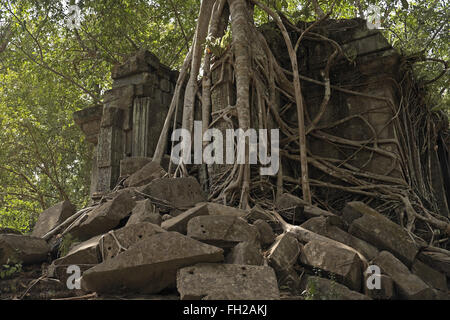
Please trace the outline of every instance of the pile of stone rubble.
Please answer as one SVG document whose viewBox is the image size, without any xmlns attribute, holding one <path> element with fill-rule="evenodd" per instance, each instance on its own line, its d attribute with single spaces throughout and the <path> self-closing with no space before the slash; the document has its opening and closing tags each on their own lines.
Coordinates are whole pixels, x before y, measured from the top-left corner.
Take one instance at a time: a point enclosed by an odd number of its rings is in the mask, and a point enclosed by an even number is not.
<svg viewBox="0 0 450 320">
<path fill-rule="evenodd" d="M 9 230 L 0 230 L 0 265 L 20 263 L 24 267 L 22 277 L 0 280 L 0 297 L 32 298 L 103 297 L 138 295 L 163 299 L 400 299 L 449 299 L 450 252 L 418 243 L 401 227 L 361 202 L 348 203 L 339 216 L 304 204 L 301 200 L 290 194 L 285 194 L 279 198 L 275 206 L 277 212 L 285 216 L 289 213 L 301 226 L 285 232 L 276 214 L 256 207 L 248 211 L 208 202 L 196 178 L 166 178 L 164 169 L 153 163 L 149 163 L 130 176 L 125 182 L 123 188 L 106 195 L 96 204 L 79 212 L 68 202 L 62 202 L 42 213 L 31 236 L 14 234 Z M 73 266 L 81 270 L 80 289 L 70 290 L 66 285 L 71 282 Z M 382 271 L 380 275 L 375 274 L 377 268 Z"/>
</svg>

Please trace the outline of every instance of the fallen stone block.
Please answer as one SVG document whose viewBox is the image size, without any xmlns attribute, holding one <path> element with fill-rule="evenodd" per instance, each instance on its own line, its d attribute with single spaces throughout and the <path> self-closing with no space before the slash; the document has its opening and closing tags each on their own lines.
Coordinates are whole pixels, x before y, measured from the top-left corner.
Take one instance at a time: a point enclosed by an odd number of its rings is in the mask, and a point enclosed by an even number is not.
<svg viewBox="0 0 450 320">
<path fill-rule="evenodd" d="M 301 222 L 305 220 L 304 211 L 304 207 L 308 204 L 301 199 L 291 194 L 285 193 L 277 198 L 275 206 L 279 214 L 285 218 L 287 222 L 293 223 L 297 223 Z"/>
<path fill-rule="evenodd" d="M 206 198 L 198 181 L 192 177 L 185 178 L 166 178 L 156 179 L 149 183 L 149 184 L 139 188 L 139 191 L 157 199 L 166 201 L 179 210 L 186 210 L 201 202 L 205 202 Z"/>
<path fill-rule="evenodd" d="M 450 277 L 450 252 L 448 255 L 444 253 L 426 250 L 424 250 L 418 255 L 418 259 L 440 272 L 444 273 L 449 279 Z"/>
<path fill-rule="evenodd" d="M 434 298 L 433 290 L 423 281 L 417 276 L 411 273 L 407 267 L 398 259 L 393 255 L 387 251 L 383 251 L 373 260 L 372 264 L 380 267 L 381 271 L 391 277 L 396 286 L 399 297 L 410 300 L 426 300 Z"/>
<path fill-rule="evenodd" d="M 351 290 L 346 286 L 331 280 L 322 278 L 315 276 L 309 276 L 307 279 L 307 284 L 305 290 L 305 295 L 307 300 L 371 300 L 371 298 L 358 292 Z"/>
<path fill-rule="evenodd" d="M 161 178 L 166 175 L 165 170 L 158 164 L 153 162 L 149 162 L 143 167 L 139 170 L 130 176 L 125 182 L 125 186 L 134 187 L 140 187 L 148 184 L 152 182 L 153 180 Z"/>
<path fill-rule="evenodd" d="M 152 161 L 152 157 L 128 157 L 120 161 L 120 177 L 129 177 L 137 172 Z M 167 173 L 170 162 L 170 156 L 166 155 L 162 158 L 160 165 Z M 152 181 L 148 181 L 148 183 Z"/>
<path fill-rule="evenodd" d="M 322 217 L 318 217 L 310 219 L 301 225 L 304 228 L 318 234 L 334 240 L 340 242 L 353 248 L 362 254 L 368 260 L 372 260 L 378 255 L 379 251 L 373 246 L 365 241 L 358 238 L 344 231 L 338 227 L 331 224 L 329 221 L 330 218 Z"/>
<path fill-rule="evenodd" d="M 348 232 L 356 237 L 366 241 L 373 245 L 380 250 L 386 250 L 391 252 L 410 268 L 418 252 L 417 247 L 408 234 L 403 228 L 371 208 L 361 202 L 353 202 L 347 204 L 344 210 L 343 216 L 346 221 L 351 222 Z"/>
<path fill-rule="evenodd" d="M 152 161 L 152 158 L 146 157 L 128 157 L 120 161 L 120 177 L 128 177 L 132 175 L 141 169 Z"/>
<path fill-rule="evenodd" d="M 81 216 L 70 228 L 67 232 L 71 234 L 74 238 L 81 240 L 86 240 L 92 237 L 103 234 L 119 226 L 119 225 L 123 219 L 129 216 L 136 204 L 129 192 L 121 192 L 114 199 L 103 204 L 97 207 L 85 215 Z"/>
<path fill-rule="evenodd" d="M 427 284 L 431 287 L 443 291 L 447 291 L 447 280 L 445 274 L 442 273 L 432 268 L 426 264 L 417 259 L 416 259 L 412 266 L 411 271 L 420 278 Z"/>
<path fill-rule="evenodd" d="M 140 241 L 156 234 L 165 232 L 167 231 L 156 225 L 151 223 L 143 222 L 144 223 L 135 224 L 128 226 L 122 228 L 117 230 L 111 231 L 104 235 L 101 240 L 99 245 L 103 260 L 104 261 L 111 259 L 119 255 L 123 251 L 128 249 L 135 244 Z"/>
<path fill-rule="evenodd" d="M 245 265 L 263 265 L 264 259 L 261 253 L 261 249 L 258 244 L 246 242 L 241 242 L 231 249 L 230 253 L 226 257 L 225 261 L 230 264 Z"/>
<path fill-rule="evenodd" d="M 92 238 L 75 246 L 64 256 L 57 259 L 52 263 L 55 265 L 62 265 L 66 266 L 73 265 L 95 265 L 101 262 L 101 259 L 99 247 L 99 242 L 103 235 L 99 235 Z"/>
<path fill-rule="evenodd" d="M 152 68 L 158 70 L 160 66 L 159 59 L 153 54 L 147 51 L 141 50 L 135 55 L 129 58 L 125 63 L 116 65 L 112 68 L 111 73 L 111 77 L 115 80 L 123 78 L 144 72 L 151 72 Z"/>
<path fill-rule="evenodd" d="M 127 226 L 144 222 L 146 222 L 161 226 L 162 218 L 160 214 L 158 209 L 154 206 L 150 200 L 146 199 L 147 200 L 139 201 L 137 202 L 126 225 Z"/>
<path fill-rule="evenodd" d="M 175 232 L 162 232 L 144 239 L 117 256 L 94 267 L 85 272 L 81 279 L 82 290 L 103 293 L 127 292 L 146 293 L 156 293 L 166 288 L 174 286 L 176 282 L 176 274 L 178 269 L 203 262 L 208 263 L 221 262 L 224 258 L 222 249 L 205 244 Z"/>
<path fill-rule="evenodd" d="M 182 234 L 187 234 L 187 226 L 189 221 L 194 218 L 200 216 L 204 216 L 209 214 L 208 207 L 207 203 L 201 203 L 196 206 L 186 211 L 175 217 L 172 217 L 161 224 L 162 228 L 168 231 L 174 231 L 178 232 Z"/>
<path fill-rule="evenodd" d="M 378 290 L 377 288 L 369 289 L 367 285 L 368 277 L 372 275 L 372 273 L 369 274 L 365 273 L 364 276 L 365 276 L 364 291 L 367 296 L 374 300 L 392 300 L 396 297 L 394 283 L 391 277 L 383 274 L 379 275 L 378 281 L 380 282 L 380 287 Z"/>
<path fill-rule="evenodd" d="M 272 268 L 265 266 L 256 266 L 221 264 L 199 264 L 197 265 L 180 269 L 177 275 L 177 288 L 182 300 L 198 300 L 202 299 L 213 300 L 279 300 L 280 298 L 276 277 Z"/>
<path fill-rule="evenodd" d="M 216 203 L 208 202 L 207 205 L 209 214 L 212 215 L 225 215 L 237 217 L 242 217 L 243 219 L 247 213 L 246 211 L 236 208 L 223 205 Z"/>
<path fill-rule="evenodd" d="M 291 235 L 290 233 L 286 233 L 281 235 L 276 238 L 275 242 L 272 246 L 268 251 L 268 261 L 270 266 L 274 268 L 277 274 L 282 271 L 290 269 L 296 262 L 301 250 L 300 245 L 295 236 Z"/>
<path fill-rule="evenodd" d="M 435 300 L 439 300 L 450 301 L 450 293 L 447 291 L 443 291 L 434 289 L 433 291 L 435 295 Z"/>
<path fill-rule="evenodd" d="M 361 291 L 362 271 L 362 262 L 356 253 L 345 248 L 340 247 L 331 242 L 313 240 L 309 242 L 304 246 L 300 256 L 300 260 L 304 265 L 322 270 L 335 275 L 338 281 L 342 283 L 351 289 L 357 291 Z"/>
<path fill-rule="evenodd" d="M 23 265 L 40 263 L 47 260 L 50 248 L 46 241 L 40 238 L 22 235 L 8 234 L 0 234 L 0 265 L 13 264 L 23 264 Z"/>
<path fill-rule="evenodd" d="M 42 237 L 54 228 L 63 222 L 71 216 L 75 214 L 76 210 L 75 206 L 68 201 L 63 201 L 46 210 L 40 214 L 35 226 L 31 235 L 35 237 Z"/>
<path fill-rule="evenodd" d="M 272 228 L 266 221 L 262 220 L 258 220 L 253 223 L 253 224 L 257 229 L 258 231 L 260 243 L 264 246 L 272 245 L 275 240 L 275 235 L 272 229 Z"/>
<path fill-rule="evenodd" d="M 301 294 L 302 290 L 301 289 L 301 277 L 293 267 L 290 268 L 285 270 L 280 271 L 276 271 L 277 278 L 280 291 L 289 292 L 293 295 L 297 295 Z"/>
<path fill-rule="evenodd" d="M 229 248 L 233 247 L 240 242 L 249 242 L 256 243 L 258 238 L 258 233 L 256 227 L 248 224 L 244 219 L 237 217 L 225 215 L 213 216 L 210 215 L 206 216 L 199 216 L 192 219 L 188 222 L 187 231 L 187 235 L 192 238 L 203 242 L 223 248 Z"/>
</svg>

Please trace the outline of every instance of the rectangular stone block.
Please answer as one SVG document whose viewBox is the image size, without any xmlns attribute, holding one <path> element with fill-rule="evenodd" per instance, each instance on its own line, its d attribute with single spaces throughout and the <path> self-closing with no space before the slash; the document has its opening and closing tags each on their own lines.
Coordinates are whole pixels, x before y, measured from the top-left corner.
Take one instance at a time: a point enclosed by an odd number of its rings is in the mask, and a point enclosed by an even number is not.
<svg viewBox="0 0 450 320">
<path fill-rule="evenodd" d="M 112 70 L 112 78 L 116 80 L 117 79 L 124 78 L 136 74 L 144 72 L 151 72 L 159 69 L 160 62 L 158 58 L 153 54 L 145 50 L 141 50 L 135 55 L 131 57 L 123 64 L 114 66 Z"/>
<path fill-rule="evenodd" d="M 123 131 L 115 127 L 107 127 L 101 129 L 99 137 L 97 152 L 97 160 L 99 168 L 114 166 L 120 167 L 120 161 L 123 157 Z"/>
<path fill-rule="evenodd" d="M 106 92 L 104 98 L 104 104 L 109 107 L 114 107 L 124 109 L 132 107 L 133 102 L 135 94 L 135 85 L 130 85 L 128 86 L 118 87 L 113 89 Z"/>
<path fill-rule="evenodd" d="M 265 266 L 233 265 L 228 264 L 198 264 L 198 265 L 181 269 L 177 275 L 177 288 L 181 296 L 181 300 L 198 300 L 202 299 L 213 300 L 279 300 L 280 296 L 276 277 L 272 268 Z"/>
</svg>

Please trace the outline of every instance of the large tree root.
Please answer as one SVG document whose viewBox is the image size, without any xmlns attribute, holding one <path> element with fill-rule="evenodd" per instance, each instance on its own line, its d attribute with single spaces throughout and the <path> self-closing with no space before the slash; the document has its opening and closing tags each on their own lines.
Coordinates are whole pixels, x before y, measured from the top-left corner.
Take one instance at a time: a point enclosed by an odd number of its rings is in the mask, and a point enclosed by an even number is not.
<svg viewBox="0 0 450 320">
<path fill-rule="evenodd" d="M 425 108 L 417 86 L 411 81 L 412 77 L 407 71 L 401 83 L 389 78 L 402 94 L 403 98 L 398 106 L 390 99 L 342 88 L 331 83 L 330 71 L 335 61 L 346 58 L 338 43 L 314 31 L 316 26 L 329 16 L 324 14 L 320 19 L 303 30 L 289 22 L 286 18 L 256 0 L 203 0 L 193 45 L 182 67 L 168 115 L 154 157 L 154 161 L 161 162 L 170 128 L 181 98 L 183 98 L 183 127 L 192 132 L 194 108 L 202 107 L 202 131 L 219 126 L 246 130 L 250 128 L 266 129 L 279 128 L 281 135 L 281 157 L 296 164 L 294 175 L 287 175 L 284 166 L 275 178 L 261 177 L 255 167 L 248 164 L 249 144 L 246 140 L 246 164 L 201 167 L 200 177 L 209 193 L 209 199 L 246 209 L 256 204 L 271 210 L 276 197 L 284 192 L 294 192 L 302 196 L 306 203 L 318 205 L 329 211 L 339 211 L 344 201 L 359 200 L 371 203 L 381 212 L 405 227 L 410 232 L 425 238 L 431 244 L 446 246 L 442 241 L 446 234 L 450 234 L 449 220 L 437 214 L 437 208 L 431 181 L 431 164 L 430 155 L 433 150 L 432 136 L 434 131 L 431 112 Z M 398 139 L 379 139 L 380 128 L 375 128 L 367 119 L 369 113 L 376 110 L 367 110 L 325 125 L 323 119 L 334 92 L 384 102 L 392 119 L 384 127 L 393 126 L 398 134 Z M 323 82 L 300 74 L 297 52 L 304 40 L 322 42 L 333 50 L 322 72 Z M 283 69 L 272 52 L 264 37 L 255 26 L 253 19 L 255 6 L 269 14 L 279 29 L 289 54 L 291 70 Z M 302 95 L 301 81 L 324 87 L 323 99 L 314 118 L 309 114 Z M 357 119 L 371 136 L 364 140 L 356 141 L 329 134 L 330 130 Z M 236 94 L 236 103 L 211 113 L 212 95 L 224 83 L 233 84 Z M 318 157 L 307 150 L 306 137 L 331 145 L 347 156 L 343 159 Z M 233 42 L 221 57 L 214 56 L 210 48 L 210 41 L 222 37 L 230 23 Z M 390 165 L 383 174 L 376 174 L 367 169 L 376 157 L 382 157 L 390 161 Z M 321 194 L 331 189 L 342 192 L 343 197 L 334 204 Z M 353 166 L 351 161 L 362 153 L 368 156 L 364 164 L 357 168 Z M 188 174 L 188 168 L 182 164 L 174 173 L 181 176 Z M 312 180 L 308 172 L 311 168 L 324 175 Z M 294 107 L 298 118 L 294 122 L 287 115 Z M 212 83 L 212 72 L 220 72 L 219 80 Z M 392 172 L 399 168 L 403 177 L 393 176 Z M 385 145 L 393 145 L 397 152 L 386 150 Z M 200 66 L 203 71 L 202 81 L 198 81 Z M 184 96 L 180 97 L 184 84 L 186 88 Z M 299 37 L 292 39 L 295 32 Z M 421 132 L 415 128 L 425 128 Z M 428 230 L 423 231 L 423 224 Z"/>
</svg>

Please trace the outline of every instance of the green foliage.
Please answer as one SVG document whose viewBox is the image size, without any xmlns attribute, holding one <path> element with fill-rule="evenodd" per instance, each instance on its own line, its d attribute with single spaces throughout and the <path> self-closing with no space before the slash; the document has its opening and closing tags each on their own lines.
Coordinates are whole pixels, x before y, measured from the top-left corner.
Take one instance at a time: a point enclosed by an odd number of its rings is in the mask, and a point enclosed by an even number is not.
<svg viewBox="0 0 450 320">
<path fill-rule="evenodd" d="M 231 44 L 232 40 L 231 30 L 229 29 L 222 38 L 213 39 L 209 38 L 206 39 L 206 46 L 214 56 L 218 58 L 222 57 L 227 50 L 228 50 Z"/>
<path fill-rule="evenodd" d="M 102 100 L 105 91 L 111 88 L 110 71 L 113 65 L 121 62 L 137 49 L 146 48 L 158 55 L 162 62 L 176 68 L 182 63 L 194 34 L 199 2 L 195 0 L 178 1 L 110 0 L 99 1 L 89 0 L 79 2 L 83 17 L 80 30 L 70 30 L 65 24 L 67 10 L 62 1 L 50 0 L 24 0 L 10 1 L 0 0 L 0 128 L 0 223 L 0 227 L 10 227 L 25 232 L 30 231 L 40 213 L 57 202 L 68 199 L 80 208 L 86 205 L 89 193 L 92 147 L 84 141 L 83 133 L 73 122 L 72 113 Z"/>
<path fill-rule="evenodd" d="M 316 279 L 310 279 L 312 278 L 308 279 L 308 289 L 303 293 L 305 301 L 306 300 L 317 300 L 316 297 L 318 296 L 317 281 L 314 280 Z"/>
<path fill-rule="evenodd" d="M 88 201 L 92 149 L 84 140 L 83 135 L 73 122 L 72 113 L 101 101 L 105 92 L 111 88 L 110 70 L 113 65 L 122 62 L 128 56 L 139 49 L 149 49 L 164 63 L 176 69 L 181 65 L 193 39 L 200 0 L 89 0 L 79 1 L 83 17 L 80 30 L 70 30 L 66 25 L 67 9 L 61 0 L 0 0 L 0 227 L 10 227 L 25 232 L 30 231 L 40 212 L 61 200 L 69 199 L 80 208 Z M 448 61 L 449 46 L 448 18 L 450 9 L 444 0 L 371 0 L 367 1 L 317 0 L 323 11 L 328 12 L 334 4 L 331 18 L 352 18 L 365 14 L 370 3 L 381 7 L 383 31 L 392 44 L 406 55 L 426 57 Z M 314 21 L 316 17 L 311 1 L 261 0 L 265 4 L 281 12 L 293 21 Z M 430 105 L 436 110 L 449 110 L 450 98 L 448 92 L 449 78 L 448 73 L 430 85 Z M 417 59 L 412 63 L 419 78 L 426 82 L 436 77 L 442 71 L 443 65 L 435 61 Z M 225 36 L 208 44 L 215 55 L 220 56 L 231 42 L 231 32 Z M 259 25 L 272 20 L 267 14 L 256 8 L 254 21 Z"/>
<path fill-rule="evenodd" d="M 338 300 L 339 296 L 336 289 L 336 277 L 334 273 L 329 274 L 329 278 L 331 281 L 330 290 L 325 293 L 320 292 L 318 286 L 317 280 L 313 278 L 308 278 L 307 290 L 304 291 L 303 294 L 305 300 Z M 318 268 L 313 268 L 314 275 L 318 277 L 322 277 L 322 271 Z"/>
<path fill-rule="evenodd" d="M 62 257 L 66 256 L 74 244 L 81 242 L 70 234 L 68 234 L 63 237 L 59 248 L 59 252 L 58 253 L 59 257 Z"/>
<path fill-rule="evenodd" d="M 22 264 L 18 263 L 14 264 L 7 264 L 0 267 L 0 279 L 5 280 L 12 278 L 16 275 L 22 272 Z"/>
</svg>

